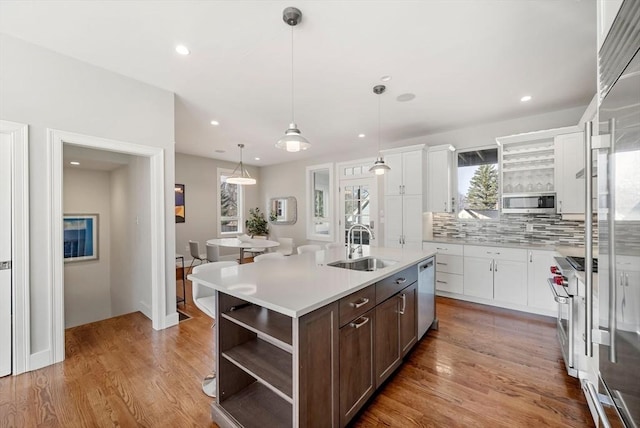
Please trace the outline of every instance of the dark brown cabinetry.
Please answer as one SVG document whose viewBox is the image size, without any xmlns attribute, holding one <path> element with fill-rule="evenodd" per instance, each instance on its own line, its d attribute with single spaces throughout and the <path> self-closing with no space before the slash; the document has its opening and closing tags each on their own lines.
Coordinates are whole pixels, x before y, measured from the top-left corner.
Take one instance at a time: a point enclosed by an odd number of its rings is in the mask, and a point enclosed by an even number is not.
<svg viewBox="0 0 640 428">
<path fill-rule="evenodd" d="M 402 359 L 417 341 L 417 294 L 417 282 L 405 288 L 395 295 L 376 306 L 375 355 L 376 379 L 376 387 L 380 386 L 393 372 L 401 364 Z"/>
<path fill-rule="evenodd" d="M 375 310 L 374 308 L 340 328 L 340 370 L 340 426 L 345 426 L 353 417 L 374 392 L 375 388 L 374 361 L 374 344 Z"/>
</svg>

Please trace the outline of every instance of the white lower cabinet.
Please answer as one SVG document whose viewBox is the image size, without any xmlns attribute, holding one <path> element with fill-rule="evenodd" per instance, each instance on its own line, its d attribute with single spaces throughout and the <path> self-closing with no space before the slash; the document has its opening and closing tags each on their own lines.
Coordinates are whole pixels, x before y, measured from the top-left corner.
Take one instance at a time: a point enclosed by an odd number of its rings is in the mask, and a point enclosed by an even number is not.
<svg viewBox="0 0 640 428">
<path fill-rule="evenodd" d="M 493 275 L 493 259 L 488 258 L 472 257 L 466 256 L 464 259 L 464 281 L 463 294 L 470 296 L 478 297 L 486 299 L 493 299 L 494 294 L 493 285 L 494 280 Z"/>
<path fill-rule="evenodd" d="M 463 276 L 464 272 L 463 265 L 463 245 L 457 244 L 449 244 L 430 242 L 425 242 L 422 249 L 436 252 L 436 290 L 459 294 L 463 294 Z"/>
<path fill-rule="evenodd" d="M 548 285 L 547 280 L 550 276 L 550 267 L 556 264 L 554 258 L 555 252 L 551 251 L 537 250 L 528 250 L 527 263 L 527 305 L 532 308 L 547 311 L 557 311 L 558 305 L 555 301 Z"/>
<path fill-rule="evenodd" d="M 494 259 L 494 295 L 493 297 L 495 301 L 510 303 L 520 305 L 527 305 L 527 267 L 524 260 L 520 261 Z"/>
</svg>

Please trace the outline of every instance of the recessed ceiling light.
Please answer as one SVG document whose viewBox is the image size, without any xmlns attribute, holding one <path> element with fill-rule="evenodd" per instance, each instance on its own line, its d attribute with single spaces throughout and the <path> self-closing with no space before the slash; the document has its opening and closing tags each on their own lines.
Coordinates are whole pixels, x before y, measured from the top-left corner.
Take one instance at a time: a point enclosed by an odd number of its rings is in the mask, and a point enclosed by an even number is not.
<svg viewBox="0 0 640 428">
<path fill-rule="evenodd" d="M 214 151 L 217 153 L 225 153 L 225 150 L 218 149 Z"/>
<path fill-rule="evenodd" d="M 190 53 L 190 51 L 186 46 L 182 45 L 177 45 L 175 49 L 177 53 L 178 53 L 182 55 L 189 55 Z"/>
<path fill-rule="evenodd" d="M 390 81 L 392 77 L 389 75 L 385 75 L 380 78 L 381 81 L 386 82 Z"/>
<path fill-rule="evenodd" d="M 75 161 L 71 161 L 70 164 L 73 165 L 80 165 L 80 162 Z"/>
<path fill-rule="evenodd" d="M 532 96 L 528 95 L 523 96 L 520 100 L 522 102 L 526 102 L 531 100 L 532 98 Z"/>
<path fill-rule="evenodd" d="M 262 158 L 258 157 L 253 158 L 257 161 L 258 161 Z"/>
<path fill-rule="evenodd" d="M 396 99 L 400 102 L 405 102 L 410 101 L 416 98 L 416 95 L 411 93 L 400 94 Z"/>
<path fill-rule="evenodd" d="M 220 123 L 216 120 L 212 120 L 211 119 L 210 124 L 214 126 L 218 126 Z"/>
<path fill-rule="evenodd" d="M 364 138 L 367 136 L 363 133 L 359 133 L 361 134 L 358 134 L 358 138 Z"/>
</svg>

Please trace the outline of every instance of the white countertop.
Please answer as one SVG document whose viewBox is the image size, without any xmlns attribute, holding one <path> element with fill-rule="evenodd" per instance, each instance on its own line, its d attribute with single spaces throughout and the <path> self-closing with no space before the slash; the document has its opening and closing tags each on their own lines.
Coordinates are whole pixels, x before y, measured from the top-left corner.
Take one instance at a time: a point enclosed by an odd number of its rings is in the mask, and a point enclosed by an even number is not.
<svg viewBox="0 0 640 428">
<path fill-rule="evenodd" d="M 350 294 L 431 256 L 433 252 L 426 251 L 384 248 L 369 248 L 365 246 L 363 256 L 372 256 L 383 259 L 399 261 L 391 266 L 371 272 L 365 272 L 327 266 L 327 263 L 345 259 L 345 250 L 341 248 L 289 256 L 282 259 L 271 259 L 265 262 L 244 264 L 211 271 L 188 275 L 188 280 L 196 280 L 205 285 L 227 294 L 267 308 L 294 318 L 299 317 Z"/>
</svg>

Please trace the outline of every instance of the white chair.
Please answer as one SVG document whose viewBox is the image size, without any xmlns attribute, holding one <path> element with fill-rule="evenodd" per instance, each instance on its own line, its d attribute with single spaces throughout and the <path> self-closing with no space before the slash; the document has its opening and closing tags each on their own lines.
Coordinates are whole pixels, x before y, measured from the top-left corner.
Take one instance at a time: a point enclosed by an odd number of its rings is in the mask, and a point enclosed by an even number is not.
<svg viewBox="0 0 640 428">
<path fill-rule="evenodd" d="M 206 315 L 213 319 L 215 326 L 216 312 L 216 305 L 215 290 L 200 284 L 199 282 L 192 280 L 192 293 L 193 301 L 197 308 L 201 310 Z M 225 267 L 238 265 L 235 261 L 225 261 L 223 262 L 217 262 L 202 264 L 195 267 L 192 273 L 196 274 L 212 270 L 221 269 Z M 216 385 L 215 378 L 216 376 L 215 371 L 203 378 L 202 385 L 203 392 L 210 397 L 216 397 Z"/>
<path fill-rule="evenodd" d="M 217 245 L 211 244 L 206 244 L 206 258 L 208 262 L 218 262 L 220 257 L 219 252 L 219 248 Z"/>
<path fill-rule="evenodd" d="M 196 241 L 189 240 L 190 255 L 192 258 L 191 263 L 189 267 L 189 272 L 192 272 L 192 269 L 195 261 L 198 260 L 201 264 L 205 262 L 206 260 L 206 254 L 201 254 L 199 250 L 199 243 L 200 242 Z"/>
<path fill-rule="evenodd" d="M 310 245 L 304 245 L 297 247 L 297 253 L 299 254 L 303 254 L 303 253 L 320 251 L 322 249 L 321 246 L 313 244 L 308 244 Z"/>
<path fill-rule="evenodd" d="M 290 256 L 293 252 L 293 239 L 291 238 L 278 238 L 278 242 L 281 244 L 276 248 L 277 253 L 279 253 L 285 256 Z"/>
<path fill-rule="evenodd" d="M 267 253 L 255 256 L 253 260 L 256 263 L 264 261 L 268 259 L 284 259 L 285 257 L 282 253 L 278 252 L 273 252 L 271 253 Z"/>
<path fill-rule="evenodd" d="M 343 242 L 336 242 L 332 243 L 329 243 L 325 244 L 325 248 L 329 250 L 329 249 L 338 248 L 345 248 L 346 244 Z"/>
</svg>

